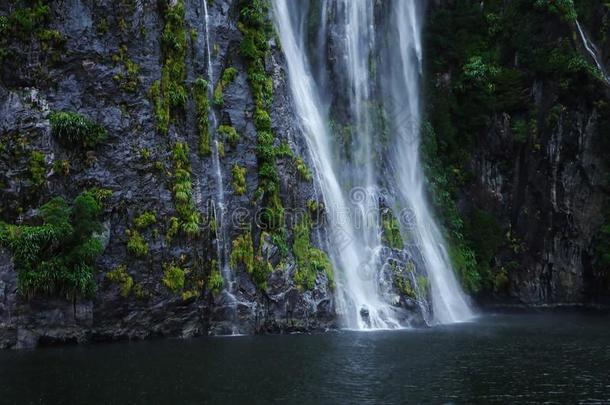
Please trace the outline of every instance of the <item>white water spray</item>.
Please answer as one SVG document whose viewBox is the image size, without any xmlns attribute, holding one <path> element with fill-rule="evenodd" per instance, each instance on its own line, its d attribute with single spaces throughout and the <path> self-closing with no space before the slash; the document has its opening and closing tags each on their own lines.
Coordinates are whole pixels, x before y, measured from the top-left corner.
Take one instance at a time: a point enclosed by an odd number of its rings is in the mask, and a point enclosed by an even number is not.
<svg viewBox="0 0 610 405">
<path fill-rule="evenodd" d="M 227 225 L 225 220 L 226 206 L 224 192 L 224 183 L 219 151 L 219 143 L 217 130 L 217 119 L 214 111 L 211 107 L 209 110 L 209 132 L 213 134 L 212 157 L 212 161 L 216 179 L 216 193 L 214 201 L 213 214 L 216 224 L 217 253 L 218 267 L 225 282 L 224 292 L 230 302 L 234 304 L 235 298 L 232 293 L 234 281 L 232 272 L 229 266 L 229 251 Z M 213 91 L 214 85 L 212 57 L 210 43 L 209 16 L 207 0 L 204 0 L 205 32 L 205 40 L 207 56 L 208 96 L 210 100 L 213 98 Z"/>
<path fill-rule="evenodd" d="M 607 72 L 605 67 L 601 60 L 599 52 L 596 46 L 589 39 L 582 28 L 578 20 L 574 20 L 581 39 L 585 48 L 592 58 L 596 64 L 606 83 L 610 84 L 610 77 Z"/>
<path fill-rule="evenodd" d="M 334 83 L 321 77 L 326 73 L 322 68 L 313 69 L 308 57 L 307 20 L 314 3 L 303 1 L 273 0 L 273 8 L 276 25 L 288 65 L 289 81 L 296 109 L 329 214 L 333 261 L 337 283 L 337 310 L 343 317 L 347 328 L 364 329 L 395 328 L 405 326 L 380 281 L 379 251 L 382 247 L 378 215 L 369 221 L 371 212 L 379 212 L 379 193 L 381 181 L 389 182 L 398 202 L 407 205 L 414 215 L 414 229 L 403 229 L 403 233 L 412 234 L 419 248 L 430 281 L 435 321 L 441 323 L 463 321 L 471 318 L 472 314 L 453 274 L 441 233 L 426 203 L 424 180 L 419 157 L 420 98 L 419 90 L 422 57 L 420 16 L 416 1 L 393 0 L 381 5 L 373 0 L 327 0 L 322 3 L 320 28 L 324 34 L 318 35 L 316 50 L 324 64 L 326 47 L 331 46 L 334 52 Z M 337 157 L 336 141 L 330 128 L 332 115 L 326 107 L 337 101 L 328 97 L 327 84 L 344 93 L 345 97 L 338 99 L 349 104 L 346 109 L 351 124 L 350 155 L 351 162 L 347 164 Z M 380 162 L 377 147 L 383 140 L 373 124 L 375 97 L 390 100 L 390 105 L 385 102 L 393 132 L 388 155 Z M 387 31 L 375 26 L 376 7 L 385 7 Z M 386 86 L 375 86 L 375 69 L 384 70 Z M 395 170 L 394 178 L 382 179 L 383 165 L 388 165 Z M 385 34 L 386 38 L 375 38 L 378 33 Z"/>
</svg>

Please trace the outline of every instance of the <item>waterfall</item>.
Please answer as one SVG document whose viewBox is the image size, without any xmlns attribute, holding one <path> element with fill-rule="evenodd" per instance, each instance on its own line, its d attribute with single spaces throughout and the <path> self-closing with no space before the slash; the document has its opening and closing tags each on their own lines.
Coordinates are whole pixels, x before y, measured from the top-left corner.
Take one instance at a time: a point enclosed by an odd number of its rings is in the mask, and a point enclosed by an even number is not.
<svg viewBox="0 0 610 405">
<path fill-rule="evenodd" d="M 605 81 L 610 85 L 610 77 L 607 72 L 604 65 L 601 60 L 598 49 L 588 37 L 587 37 L 578 20 L 576 18 L 575 23 L 581 39 L 585 48 L 592 58 L 596 64 Z"/>
<path fill-rule="evenodd" d="M 422 16 L 416 2 L 395 0 L 392 9 L 395 29 L 398 33 L 399 52 L 394 52 L 389 56 L 388 71 L 390 97 L 394 110 L 390 112 L 394 122 L 394 146 L 390 150 L 396 178 L 396 190 L 412 211 L 415 223 L 412 228 L 413 234 L 421 251 L 426 270 L 430 279 L 433 311 L 437 322 L 444 323 L 462 321 L 472 318 L 472 313 L 467 304 L 458 284 L 448 256 L 442 234 L 434 219 L 426 202 L 424 177 L 419 154 L 421 113 L 419 84 L 422 68 L 422 57 L 420 33 Z"/>
<path fill-rule="evenodd" d="M 230 250 L 228 230 L 225 215 L 227 211 L 224 192 L 224 183 L 219 151 L 219 143 L 217 127 L 218 125 L 217 118 L 214 109 L 210 107 L 209 112 L 209 132 L 213 134 L 212 157 L 213 168 L 216 179 L 216 190 L 214 201 L 212 214 L 216 224 L 216 243 L 218 268 L 225 282 L 225 286 L 219 299 L 227 305 L 235 309 L 237 302 L 233 293 L 234 285 L 233 274 L 229 265 L 229 254 Z M 205 42 L 207 57 L 208 97 L 211 101 L 213 97 L 214 81 L 212 57 L 210 42 L 210 21 L 207 0 L 203 0 L 205 24 Z M 232 334 L 237 333 L 233 324 Z"/>
<path fill-rule="evenodd" d="M 335 270 L 337 311 L 342 317 L 347 328 L 362 329 L 398 328 L 409 325 L 393 302 L 383 272 L 382 253 L 384 249 L 379 213 L 382 201 L 391 201 L 394 214 L 408 212 L 414 220 L 401 223 L 401 234 L 412 241 L 412 254 L 424 268 L 429 277 L 434 323 L 465 321 L 473 315 L 453 273 L 441 232 L 427 204 L 419 153 L 420 101 L 420 84 L 422 69 L 421 26 L 421 5 L 416 1 L 394 0 L 382 3 L 372 0 L 344 0 L 304 1 L 273 0 L 274 19 L 287 63 L 289 83 L 295 107 L 327 209 L 331 241 L 331 255 Z"/>
</svg>

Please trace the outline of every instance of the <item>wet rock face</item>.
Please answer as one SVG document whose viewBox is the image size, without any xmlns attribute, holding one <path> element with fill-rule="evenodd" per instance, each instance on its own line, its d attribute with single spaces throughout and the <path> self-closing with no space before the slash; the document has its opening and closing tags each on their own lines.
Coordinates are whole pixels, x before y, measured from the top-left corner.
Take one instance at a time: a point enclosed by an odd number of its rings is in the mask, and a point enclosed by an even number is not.
<svg viewBox="0 0 610 405">
<path fill-rule="evenodd" d="M 589 293 L 587 278 L 591 270 L 587 257 L 594 255 L 592 244 L 602 219 L 602 210 L 606 197 L 601 186 L 604 180 L 603 159 L 595 150 L 597 117 L 597 112 L 583 109 L 579 111 L 567 111 L 560 117 L 558 125 L 544 138 L 539 140 L 537 151 L 519 150 L 514 151 L 511 138 L 506 136 L 510 129 L 502 118 L 495 121 L 484 143 L 478 150 L 473 159 L 473 168 L 479 180 L 470 190 L 479 205 L 487 207 L 506 223 L 512 223 L 511 232 L 512 248 L 501 254 L 519 262 L 519 267 L 509 273 L 510 282 L 508 303 L 530 305 L 587 303 L 593 298 Z M 513 165 L 507 167 L 504 162 L 512 159 Z M 502 155 L 511 154 L 509 160 Z"/>
<path fill-rule="evenodd" d="M 550 306 L 592 304 L 608 304 L 610 293 L 607 268 L 600 269 L 598 246 L 601 225 L 607 221 L 608 194 L 607 133 L 608 102 L 610 91 L 606 83 L 594 73 L 587 77 L 565 73 L 562 79 L 579 83 L 571 86 L 561 82 L 550 73 L 535 73 L 547 58 L 542 58 L 534 64 L 527 62 L 521 45 L 516 41 L 506 60 L 485 60 L 500 69 L 527 76 L 521 83 L 524 102 L 510 108 L 485 109 L 481 102 L 481 117 L 485 123 L 472 129 L 472 145 L 464 146 L 468 141 L 461 143 L 451 151 L 459 150 L 467 156 L 463 169 L 469 178 L 460 185 L 457 207 L 465 219 L 477 209 L 489 213 L 498 224 L 501 233 L 499 246 L 488 264 L 492 275 L 503 274 L 506 282 L 483 291 L 479 297 L 481 303 L 492 305 Z M 570 44 L 561 51 L 597 70 L 596 65 L 583 45 L 573 23 L 545 13 L 544 33 L 532 31 L 526 45 L 542 53 L 545 45 L 557 52 L 556 42 Z M 600 3 L 575 1 L 580 22 L 594 42 L 599 42 L 602 59 L 606 62 L 610 53 L 599 23 L 605 12 Z M 456 66 L 454 62 L 447 62 L 441 71 L 435 71 L 431 81 L 432 93 L 449 95 L 463 77 L 464 65 Z M 428 12 L 431 20 L 440 9 L 454 21 L 465 21 L 457 2 L 437 1 L 430 4 Z M 517 126 L 520 119 L 527 119 L 535 129 L 520 140 Z M 524 7 L 519 14 L 521 21 L 534 21 L 540 10 Z M 492 10 L 499 16 L 517 2 L 505 2 Z M 471 16 L 485 16 L 492 8 L 482 3 Z M 503 102 L 502 93 L 498 91 L 496 101 Z M 472 54 L 458 56 L 467 62 Z M 482 34 L 475 29 L 470 33 L 475 36 Z M 473 97 L 473 91 L 463 98 Z M 519 21 L 508 21 L 518 26 Z M 432 32 L 439 27 L 428 27 Z M 469 115 L 478 113 L 470 109 Z M 497 49 L 508 50 L 500 45 Z"/>
<path fill-rule="evenodd" d="M 97 294 L 92 300 L 40 297 L 27 300 L 17 293 L 17 274 L 8 251 L 0 249 L 0 347 L 22 348 L 45 344 L 171 336 L 187 337 L 211 333 L 242 333 L 322 330 L 335 326 L 334 301 L 325 276 L 320 274 L 313 290 L 305 292 L 294 284 L 295 264 L 291 254 L 280 260 L 274 243 L 260 240 L 253 203 L 258 183 L 257 136 L 253 121 L 254 104 L 247 77 L 246 63 L 239 54 L 242 37 L 236 23 L 236 1 L 224 0 L 209 2 L 210 37 L 214 87 L 227 67 L 237 68 L 235 80 L 225 88 L 223 107 L 213 107 L 219 125 L 232 125 L 240 136 L 239 144 L 227 147 L 219 165 L 224 182 L 228 235 L 231 240 L 244 232 L 244 222 L 252 226 L 255 249 L 263 243 L 262 252 L 275 267 L 267 280 L 267 290 L 261 290 L 241 266 L 234 268 L 236 302 L 208 288 L 208 281 L 216 255 L 216 236 L 209 226 L 211 215 L 210 202 L 215 200 L 217 176 L 212 157 L 198 155 L 198 134 L 194 101 L 190 97 L 190 86 L 199 76 L 208 79 L 203 1 L 185 1 L 188 50 L 186 59 L 188 103 L 172 122 L 166 136 L 157 131 L 149 88 L 161 78 L 162 60 L 161 34 L 164 26 L 163 2 L 150 0 L 121 2 L 73 0 L 53 3 L 45 29 L 57 30 L 63 38 L 62 45 L 48 47 L 37 40 L 12 40 L 6 45 L 14 57 L 2 62 L 0 80 L 0 220 L 12 224 L 26 223 L 36 218 L 36 208 L 58 194 L 70 199 L 90 186 L 113 190 L 104 207 L 105 249 L 96 267 Z M 177 236 L 171 241 L 165 238 L 170 217 L 177 215 L 172 193 L 173 178 L 172 147 L 178 140 L 189 145 L 194 198 L 197 210 L 204 215 L 200 237 Z M 286 142 L 296 156 L 309 157 L 296 128 L 287 89 L 283 57 L 278 45 L 272 42 L 272 51 L 266 61 L 267 74 L 273 78 L 274 100 L 271 112 L 277 146 Z M 107 140 L 90 152 L 74 149 L 59 144 L 52 134 L 48 114 L 56 110 L 75 111 L 104 126 L 108 132 Z M 307 200 L 317 200 L 312 182 L 297 180 L 294 158 L 277 158 L 282 202 L 286 210 L 306 209 Z M 127 250 L 127 230 L 134 228 L 134 218 L 146 210 L 156 213 L 158 223 L 141 232 L 148 245 L 148 255 L 139 258 Z M 190 295 L 170 291 L 164 283 L 164 264 L 177 263 L 187 271 Z M 42 151 L 46 165 L 43 184 L 33 184 L 28 167 L 31 151 Z M 120 284 L 109 280 L 106 274 L 123 265 L 137 288 L 124 296 Z M 246 194 L 233 193 L 232 170 L 235 165 L 245 168 Z M 129 62 L 137 65 L 136 86 L 130 90 L 123 84 Z M 12 5 L 0 4 L 0 15 L 10 15 Z M 292 222 L 287 224 L 287 242 L 290 247 Z M 60 170 L 59 161 L 68 161 L 69 170 Z M 239 211 L 238 221 L 231 215 Z"/>
</svg>

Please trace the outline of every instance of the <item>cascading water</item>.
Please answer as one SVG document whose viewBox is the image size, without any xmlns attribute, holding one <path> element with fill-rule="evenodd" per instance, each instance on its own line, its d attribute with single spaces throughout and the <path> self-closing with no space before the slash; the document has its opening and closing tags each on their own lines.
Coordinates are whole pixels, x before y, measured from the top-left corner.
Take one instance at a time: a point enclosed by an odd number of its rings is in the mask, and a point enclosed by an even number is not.
<svg viewBox="0 0 610 405">
<path fill-rule="evenodd" d="M 216 182 L 216 191 L 212 213 L 216 224 L 216 242 L 218 266 L 220 272 L 225 282 L 223 294 L 219 299 L 224 300 L 226 305 L 235 308 L 236 304 L 236 300 L 233 291 L 234 280 L 232 272 L 229 266 L 229 257 L 228 234 L 227 225 L 225 220 L 226 206 L 224 192 L 224 183 L 220 161 L 218 133 L 217 130 L 217 118 L 214 110 L 210 107 L 209 114 L 209 131 L 212 136 L 213 143 L 212 148 L 212 160 Z M 210 44 L 210 32 L 209 28 L 210 24 L 207 0 L 203 1 L 205 21 L 205 41 L 207 57 L 208 93 L 209 100 L 213 98 L 213 91 L 214 85 L 212 56 Z M 235 334 L 235 324 L 231 333 Z"/>
<path fill-rule="evenodd" d="M 473 317 L 452 271 L 441 233 L 427 205 L 419 154 L 420 97 L 419 91 L 422 57 L 420 32 L 421 8 L 416 1 L 395 0 L 382 3 L 371 0 L 342 0 L 304 1 L 272 0 L 276 26 L 287 62 L 290 86 L 297 111 L 327 209 L 331 230 L 332 256 L 337 284 L 337 310 L 343 317 L 347 328 L 364 329 L 394 328 L 405 326 L 405 321 L 393 303 L 382 275 L 380 253 L 383 249 L 379 213 L 383 190 L 388 188 L 394 202 L 394 212 L 401 207 L 412 213 L 413 221 L 403 226 L 400 232 L 414 242 L 430 280 L 435 321 L 441 323 L 463 321 Z M 344 134 L 338 141 L 338 133 Z"/>
<path fill-rule="evenodd" d="M 442 235 L 434 219 L 426 202 L 424 178 L 419 154 L 421 113 L 419 81 L 422 72 L 421 27 L 421 12 L 416 1 L 407 1 L 397 0 L 392 2 L 391 11 L 393 18 L 390 23 L 388 42 L 398 33 L 398 51 L 389 52 L 386 70 L 388 87 L 386 100 L 392 100 L 385 105 L 393 122 L 394 137 L 390 155 L 395 177 L 396 190 L 400 201 L 406 202 L 412 213 L 414 223 L 410 230 L 422 254 L 423 261 L 430 280 L 433 310 L 436 322 L 447 323 L 467 320 L 473 316 L 460 289 L 451 265 Z"/>
<path fill-rule="evenodd" d="M 589 40 L 582 27 L 579 21 L 575 19 L 575 23 L 581 39 L 585 48 L 592 58 L 596 64 L 606 83 L 610 84 L 610 77 L 604 65 L 601 60 L 598 49 L 593 42 Z"/>
</svg>

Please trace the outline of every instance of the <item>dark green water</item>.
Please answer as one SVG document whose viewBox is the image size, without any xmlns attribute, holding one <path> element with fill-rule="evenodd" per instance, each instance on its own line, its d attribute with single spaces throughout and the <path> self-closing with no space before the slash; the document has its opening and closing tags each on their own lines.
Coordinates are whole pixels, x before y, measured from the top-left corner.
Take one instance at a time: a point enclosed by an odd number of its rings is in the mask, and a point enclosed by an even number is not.
<svg viewBox="0 0 610 405">
<path fill-rule="evenodd" d="M 610 402 L 610 318 L 590 315 L 503 315 L 485 317 L 475 323 L 413 331 L 357 333 L 341 332 L 318 335 L 267 336 L 158 341 L 41 349 L 36 351 L 0 352 L 0 403 L 97 404 L 130 403 L 152 404 L 249 403 L 285 402 L 298 403 L 393 403 L 416 402 L 434 403 L 449 402 Z"/>
</svg>

